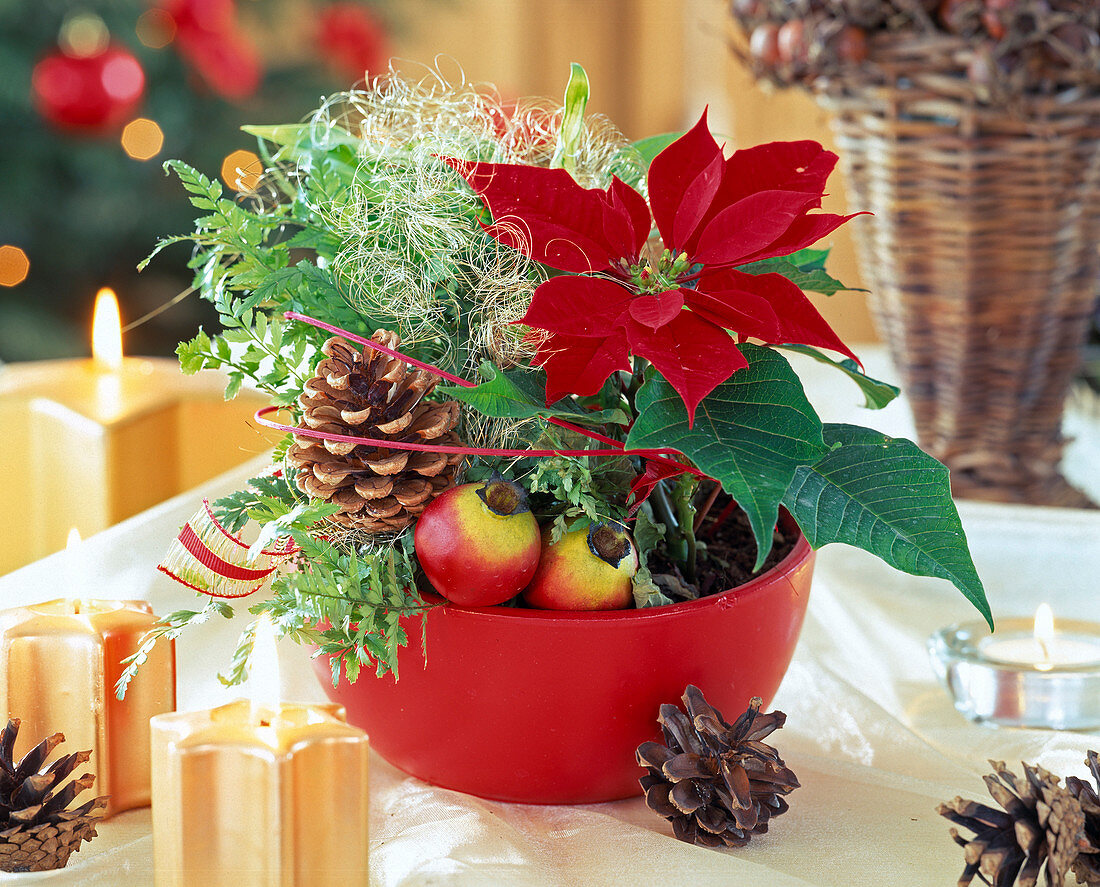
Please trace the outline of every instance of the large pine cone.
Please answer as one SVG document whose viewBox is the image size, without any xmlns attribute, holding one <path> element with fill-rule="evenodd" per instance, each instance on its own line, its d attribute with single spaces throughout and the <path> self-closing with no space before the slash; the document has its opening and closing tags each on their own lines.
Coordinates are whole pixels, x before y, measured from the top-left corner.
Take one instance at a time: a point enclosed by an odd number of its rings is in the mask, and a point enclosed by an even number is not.
<svg viewBox="0 0 1100 887">
<path fill-rule="evenodd" d="M 300 427 L 349 436 L 450 446 L 462 443 L 453 431 L 460 415 L 457 401 L 433 402 L 426 400 L 439 378 L 364 345 L 361 352 L 340 337 L 331 338 L 321 347 L 324 354 L 298 401 L 303 413 Z M 308 496 L 339 504 L 342 510 L 330 519 L 340 524 L 372 533 L 399 531 L 409 525 L 435 497 L 453 485 L 461 454 L 413 451 L 297 436 L 288 453 L 289 461 L 298 468 L 297 487 Z M 371 339 L 395 351 L 401 341 L 395 334 L 380 329 Z"/>
<path fill-rule="evenodd" d="M 637 750 L 637 761 L 649 771 L 640 781 L 649 807 L 672 823 L 677 839 L 709 847 L 747 845 L 752 835 L 767 833 L 769 820 L 790 809 L 783 797 L 800 784 L 774 748 L 760 741 L 785 723 L 786 715 L 779 711 L 760 715 L 761 698 L 756 697 L 732 726 L 705 700 L 699 688 L 688 686 L 683 697 L 687 714 L 672 704 L 661 705 L 659 721 L 667 746 L 654 742 L 643 743 Z"/>
<path fill-rule="evenodd" d="M 1085 817 L 1080 801 L 1059 784 L 1059 778 L 1042 768 L 1025 764 L 1023 779 L 1016 776 L 1001 762 L 989 761 L 996 773 L 984 777 L 989 793 L 1005 812 L 960 797 L 938 807 L 939 814 L 974 833 L 970 839 L 960 836 L 956 829 L 951 829 L 951 836 L 964 850 L 965 868 L 958 882 L 959 887 L 971 884 L 975 875 L 994 887 L 1034 887 L 1045 863 L 1047 884 L 1060 887 L 1083 853 L 1094 853 L 1098 849 L 1091 845 L 1085 832 Z M 1099 881 L 1084 881 L 1093 885 Z"/>
<path fill-rule="evenodd" d="M 1085 762 L 1092 774 L 1095 785 L 1091 785 L 1087 782 L 1076 777 L 1067 777 L 1066 782 L 1067 788 L 1081 805 L 1085 818 L 1085 836 L 1092 850 L 1082 848 L 1073 866 L 1073 871 L 1079 883 L 1095 887 L 1100 887 L 1100 763 L 1097 752 L 1089 750 Z"/>
<path fill-rule="evenodd" d="M 12 757 L 20 725 L 19 719 L 11 719 L 0 735 L 0 870 L 8 872 L 30 872 L 51 870 L 65 866 L 71 853 L 79 849 L 82 842 L 96 837 L 95 821 L 103 816 L 108 802 L 108 797 L 99 797 L 71 810 L 67 809 L 76 796 L 92 786 L 95 777 L 90 773 L 66 782 L 75 768 L 89 760 L 91 752 L 81 751 L 60 758 L 47 768 L 39 772 L 48 755 L 65 739 L 62 733 L 56 733 L 42 741 L 17 764 Z"/>
</svg>

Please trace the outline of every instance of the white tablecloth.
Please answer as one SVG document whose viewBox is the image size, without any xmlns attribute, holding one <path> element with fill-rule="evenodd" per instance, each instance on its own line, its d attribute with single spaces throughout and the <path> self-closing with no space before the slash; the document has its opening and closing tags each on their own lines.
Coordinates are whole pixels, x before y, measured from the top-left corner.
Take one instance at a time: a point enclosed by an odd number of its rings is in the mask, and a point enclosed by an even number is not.
<svg viewBox="0 0 1100 887">
<path fill-rule="evenodd" d="M 787 726 L 771 738 L 804 786 L 790 796 L 791 810 L 744 850 L 712 851 L 680 843 L 640 799 L 580 807 L 538 807 L 490 802 L 429 786 L 372 757 L 371 884 L 380 887 L 423 885 L 775 885 L 953 885 L 962 867 L 961 851 L 948 838 L 949 824 L 934 812 L 937 802 L 960 794 L 981 799 L 987 758 L 1035 762 L 1057 773 L 1083 775 L 1085 750 L 1100 746 L 1100 736 L 1081 733 L 994 729 L 971 724 L 957 713 L 935 680 L 923 646 L 929 633 L 955 620 L 977 618 L 966 601 L 944 582 L 903 576 L 860 552 L 833 545 L 820 553 L 807 619 L 791 668 L 772 706 L 788 713 Z M 960 510 L 996 616 L 1029 614 L 1045 599 L 1061 617 L 1100 619 L 1100 513 L 962 503 Z M 87 573 L 86 596 L 148 598 L 158 614 L 194 604 L 195 595 L 153 570 L 168 543 L 202 498 L 233 489 L 263 464 L 257 462 L 87 540 L 80 555 Z M 0 876 L 3 883 L 46 882 L 57 886 L 152 885 L 149 810 L 125 813 L 101 825 L 99 838 L 84 847 L 61 873 Z M 218 684 L 215 671 L 227 665 L 239 625 L 218 620 L 185 636 L 178 644 L 180 710 L 208 707 L 238 695 Z M 895 434 L 908 432 L 908 416 L 900 403 L 879 415 L 853 409 L 860 395 L 845 385 L 821 394 L 822 371 L 800 365 L 813 399 L 826 419 L 869 423 Z M 0 607 L 57 597 L 63 577 L 76 575 L 63 552 L 0 579 Z M 1098 496 L 1095 417 L 1071 417 L 1070 425 L 1083 438 L 1066 461 L 1074 478 Z M 286 698 L 322 701 L 303 651 L 286 642 L 280 650 Z M 870 369 L 883 368 L 880 354 L 870 353 Z"/>
</svg>

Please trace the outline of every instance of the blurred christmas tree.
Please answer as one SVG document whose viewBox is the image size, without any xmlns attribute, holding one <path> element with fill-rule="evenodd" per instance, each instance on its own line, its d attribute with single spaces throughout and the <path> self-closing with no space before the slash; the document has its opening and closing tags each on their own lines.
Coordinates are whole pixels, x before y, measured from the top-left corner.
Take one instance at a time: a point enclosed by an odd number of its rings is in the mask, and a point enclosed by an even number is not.
<svg viewBox="0 0 1100 887">
<path fill-rule="evenodd" d="M 86 353 L 92 296 L 99 286 L 113 285 L 123 303 L 124 319 L 131 320 L 162 304 L 187 285 L 186 252 L 170 253 L 140 277 L 134 269 L 160 236 L 190 229 L 193 215 L 183 190 L 161 170 L 161 160 L 175 156 L 211 173 L 220 169 L 229 185 L 248 172 L 255 141 L 238 130 L 243 123 L 274 123 L 297 119 L 317 105 L 320 96 L 382 71 L 388 63 L 387 28 L 395 3 L 307 0 L 189 0 L 0 0 L 0 306 L 0 360 L 20 360 Z M 134 331 L 126 346 L 131 353 L 170 353 L 176 341 L 202 321 L 209 306 L 192 297 Z"/>
</svg>

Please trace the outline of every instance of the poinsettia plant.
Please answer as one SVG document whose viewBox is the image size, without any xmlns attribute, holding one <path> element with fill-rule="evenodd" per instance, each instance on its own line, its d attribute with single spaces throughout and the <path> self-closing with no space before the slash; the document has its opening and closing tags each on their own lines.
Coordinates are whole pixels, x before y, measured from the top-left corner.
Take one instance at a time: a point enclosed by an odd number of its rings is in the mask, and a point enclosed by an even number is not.
<svg viewBox="0 0 1100 887">
<path fill-rule="evenodd" d="M 413 532 L 416 512 L 370 510 L 392 532 L 364 532 L 338 520 L 358 494 L 339 493 L 352 467 L 302 458 L 293 439 L 325 432 L 311 412 L 333 383 L 332 355 L 361 359 L 325 343 L 333 329 L 364 338 L 383 328 L 401 335 L 401 356 L 446 376 L 429 397 L 458 400 L 465 407 L 457 428 L 466 452 L 457 480 L 476 481 L 497 474 L 523 486 L 550 542 L 592 522 L 630 527 L 640 560 L 633 587 L 636 606 L 665 605 L 723 587 L 728 566 L 703 523 L 738 507 L 750 531 L 753 570 L 766 564 L 783 507 L 815 548 L 838 541 L 866 549 L 904 572 L 947 579 L 991 618 L 950 493 L 947 470 L 912 444 L 863 427 L 822 423 L 785 355 L 797 351 L 835 368 L 861 387 L 872 409 L 888 404 L 898 389 L 869 377 L 803 291 L 831 294 L 845 287 L 824 271 L 826 252 L 812 247 L 852 217 L 820 211 L 825 185 L 838 157 L 811 141 L 773 143 L 726 154 L 702 117 L 690 130 L 630 143 L 605 121 L 585 116 L 588 79 L 575 65 L 563 106 L 506 106 L 473 88 L 388 79 L 329 101 L 306 125 L 254 128 L 269 161 L 265 192 L 243 207 L 198 172 L 173 164 L 203 215 L 192 239 L 197 288 L 219 308 L 226 330 L 215 339 L 204 332 L 178 349 L 185 372 L 214 366 L 229 371 L 232 390 L 249 380 L 289 411 L 291 435 L 276 450 L 277 471 L 211 507 L 229 533 L 254 520 L 262 526 L 253 552 L 294 551 L 268 599 L 249 608 L 272 615 L 283 633 L 315 644 L 353 678 L 364 663 L 392 669 L 405 632 L 401 617 L 432 605 L 420 594 Z M 215 601 L 165 620 L 162 635 L 232 607 Z M 346 436 L 327 452 L 348 454 L 353 439 Z M 247 632 L 234 677 L 247 657 Z"/>
</svg>

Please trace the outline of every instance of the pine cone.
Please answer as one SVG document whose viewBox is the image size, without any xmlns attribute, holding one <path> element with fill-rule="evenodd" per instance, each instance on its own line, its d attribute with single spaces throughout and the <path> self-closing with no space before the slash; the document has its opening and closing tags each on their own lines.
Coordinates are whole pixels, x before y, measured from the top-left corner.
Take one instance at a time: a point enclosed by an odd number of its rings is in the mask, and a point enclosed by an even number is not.
<svg viewBox="0 0 1100 887">
<path fill-rule="evenodd" d="M 1085 817 L 1085 837 L 1092 849 L 1081 849 L 1073 865 L 1073 871 L 1079 883 L 1093 887 L 1100 887 L 1100 763 L 1097 752 L 1089 750 L 1085 762 L 1093 776 L 1095 787 L 1076 777 L 1067 777 L 1066 782 L 1067 789 L 1079 802 Z"/>
<path fill-rule="evenodd" d="M 989 761 L 996 774 L 984 776 L 989 793 L 1005 812 L 959 797 L 937 808 L 941 815 L 974 833 L 971 839 L 962 838 L 956 829 L 951 829 L 951 836 L 964 850 L 965 868 L 958 882 L 959 887 L 970 884 L 975 875 L 995 887 L 1034 887 L 1045 863 L 1047 884 L 1061 887 L 1081 852 L 1095 852 L 1085 833 L 1085 818 L 1081 804 L 1070 791 L 1060 785 L 1059 778 L 1040 767 L 1023 764 L 1025 778 L 1018 778 L 1001 762 Z"/>
<path fill-rule="evenodd" d="M 439 378 L 364 345 L 361 353 L 340 337 L 330 338 L 322 347 L 323 355 L 298 402 L 303 412 L 301 427 L 343 435 L 450 446 L 461 444 L 453 430 L 460 415 L 457 401 L 433 402 L 425 400 Z M 287 456 L 298 469 L 297 486 L 306 495 L 339 504 L 342 510 L 330 519 L 338 524 L 372 533 L 399 531 L 409 525 L 433 499 L 453 484 L 461 454 L 411 451 L 297 436 Z M 393 350 L 401 343 L 397 335 L 380 329 L 371 339 Z"/>
<path fill-rule="evenodd" d="M 774 748 L 760 741 L 784 724 L 787 716 L 779 711 L 760 715 L 761 698 L 757 697 L 731 727 L 705 699 L 698 688 L 688 685 L 683 698 L 687 714 L 671 704 L 661 705 L 659 721 L 667 746 L 654 742 L 645 742 L 637 749 L 637 761 L 650 772 L 640 780 L 649 807 L 672 823 L 677 839 L 707 847 L 747 845 L 752 835 L 767 833 L 769 820 L 790 809 L 783 797 L 800 784 Z"/>
<path fill-rule="evenodd" d="M 71 853 L 79 849 L 81 842 L 96 837 L 95 821 L 104 814 L 109 798 L 99 797 L 71 810 L 67 809 L 76 796 L 92 786 L 95 776 L 89 773 L 65 783 L 73 770 L 90 759 L 90 751 L 80 751 L 60 758 L 47 768 L 39 771 L 47 757 L 65 739 L 62 733 L 56 733 L 42 741 L 17 764 L 13 760 L 13 752 L 20 725 L 20 719 L 11 719 L 0 735 L 0 870 L 8 872 L 27 872 L 44 871 L 64 867 Z"/>
</svg>

